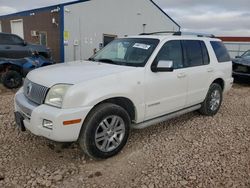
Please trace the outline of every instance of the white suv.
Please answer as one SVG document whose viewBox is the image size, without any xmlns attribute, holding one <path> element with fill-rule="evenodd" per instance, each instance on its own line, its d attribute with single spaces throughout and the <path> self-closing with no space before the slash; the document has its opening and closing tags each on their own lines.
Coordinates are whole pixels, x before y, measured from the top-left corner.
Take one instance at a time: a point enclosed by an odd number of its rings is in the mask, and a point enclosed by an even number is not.
<svg viewBox="0 0 250 188">
<path fill-rule="evenodd" d="M 17 124 L 24 130 L 28 129 L 34 134 L 59 142 L 69 142 L 78 141 L 81 148 L 87 155 L 96 158 L 107 158 L 116 154 L 123 148 L 127 141 L 130 128 L 141 129 L 191 111 L 198 110 L 205 115 L 214 116 L 218 111 L 222 101 L 223 93 L 229 90 L 233 84 L 232 71 L 232 64 L 226 49 L 220 40 L 211 36 L 199 35 L 189 35 L 179 32 L 169 34 L 153 34 L 122 38 L 115 40 L 87 61 L 79 61 L 49 66 L 32 71 L 28 74 L 23 87 L 15 95 L 15 115 Z"/>
</svg>

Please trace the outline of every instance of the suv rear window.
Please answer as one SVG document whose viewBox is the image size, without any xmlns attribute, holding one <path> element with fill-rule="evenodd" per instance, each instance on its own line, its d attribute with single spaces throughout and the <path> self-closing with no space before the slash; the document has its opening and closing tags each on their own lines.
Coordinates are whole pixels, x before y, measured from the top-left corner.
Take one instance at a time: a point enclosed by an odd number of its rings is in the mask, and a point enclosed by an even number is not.
<svg viewBox="0 0 250 188">
<path fill-rule="evenodd" d="M 223 43 L 219 41 L 212 41 L 210 42 L 216 55 L 218 62 L 227 62 L 231 60 L 227 50 Z"/>
</svg>

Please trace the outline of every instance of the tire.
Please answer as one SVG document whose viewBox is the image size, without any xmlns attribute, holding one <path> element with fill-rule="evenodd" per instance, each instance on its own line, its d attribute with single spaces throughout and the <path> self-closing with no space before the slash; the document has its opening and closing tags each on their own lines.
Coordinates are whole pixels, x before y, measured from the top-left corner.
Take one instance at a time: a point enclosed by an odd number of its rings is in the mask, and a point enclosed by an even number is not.
<svg viewBox="0 0 250 188">
<path fill-rule="evenodd" d="M 23 81 L 22 79 L 22 75 L 16 71 L 15 71 L 12 70 L 8 71 L 2 74 L 2 78 L 1 79 L 2 83 L 6 88 L 11 89 L 17 88 L 21 86 Z"/>
<path fill-rule="evenodd" d="M 128 139 L 131 119 L 125 109 L 117 105 L 109 103 L 105 103 L 101 104 L 91 111 L 83 125 L 78 139 L 80 147 L 86 154 L 92 158 L 99 159 L 105 159 L 113 156 L 120 152 L 125 145 Z"/>
<path fill-rule="evenodd" d="M 216 83 L 212 83 L 210 87 L 206 97 L 199 111 L 202 115 L 210 116 L 214 116 L 218 111 L 219 110 L 223 99 L 222 90 L 221 86 L 220 85 Z"/>
</svg>

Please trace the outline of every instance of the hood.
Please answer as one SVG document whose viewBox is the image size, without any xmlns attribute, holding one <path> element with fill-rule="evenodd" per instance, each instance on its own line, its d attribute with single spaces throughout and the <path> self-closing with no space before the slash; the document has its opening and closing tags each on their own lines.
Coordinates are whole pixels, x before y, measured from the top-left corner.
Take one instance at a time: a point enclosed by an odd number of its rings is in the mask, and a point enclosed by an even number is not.
<svg viewBox="0 0 250 188">
<path fill-rule="evenodd" d="M 30 72 L 27 76 L 28 79 L 33 82 L 47 87 L 50 87 L 54 85 L 59 83 L 74 84 L 80 83 L 89 80 L 102 77 L 113 74 L 118 74 L 122 72 L 133 70 L 135 69 L 135 67 L 131 67 L 118 65 L 114 65 L 105 63 L 94 62 L 88 61 L 77 61 L 75 62 L 63 63 L 44 67 L 36 69 Z"/>
<path fill-rule="evenodd" d="M 30 50 L 31 51 L 35 51 L 33 50 L 40 52 L 49 52 L 49 48 L 48 48 L 45 46 L 34 44 L 28 43 L 27 46 Z"/>
<path fill-rule="evenodd" d="M 250 66 L 250 58 L 248 55 L 247 57 L 237 58 L 233 59 L 233 63 L 239 64 L 243 65 Z"/>
</svg>

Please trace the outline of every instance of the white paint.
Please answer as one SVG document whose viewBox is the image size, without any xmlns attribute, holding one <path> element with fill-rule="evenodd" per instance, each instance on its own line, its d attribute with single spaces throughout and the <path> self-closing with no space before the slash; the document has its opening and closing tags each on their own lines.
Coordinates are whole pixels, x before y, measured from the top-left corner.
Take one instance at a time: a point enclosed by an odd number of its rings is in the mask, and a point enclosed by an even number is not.
<svg viewBox="0 0 250 188">
<path fill-rule="evenodd" d="M 15 34 L 21 37 L 22 38 L 24 38 L 24 33 L 23 24 L 23 20 L 21 19 L 17 19 L 19 20 L 12 20 L 10 21 L 11 27 L 11 33 L 14 34 Z"/>
<path fill-rule="evenodd" d="M 70 32 L 70 35 L 74 37 L 80 41 L 80 47 L 75 51 L 76 59 L 79 60 L 82 52 L 82 59 L 88 59 L 93 53 L 93 48 L 99 49 L 99 44 L 103 42 L 103 34 L 112 35 L 116 35 L 119 37 L 123 37 L 126 35 L 136 35 L 143 32 L 145 24 L 145 32 L 166 31 L 178 31 L 178 26 L 165 15 L 154 5 L 148 0 L 92 0 L 90 1 L 65 6 L 66 10 L 64 14 L 65 23 L 64 24 L 64 30 Z M 73 39 L 71 38 L 68 46 L 65 46 L 65 62 L 74 60 L 74 54 Z"/>
<path fill-rule="evenodd" d="M 61 83 L 73 84 L 65 94 L 62 105 L 62 109 L 57 108 L 43 104 L 35 108 L 32 112 L 30 120 L 24 120 L 25 127 L 33 133 L 57 141 L 76 141 L 80 132 L 83 121 L 94 106 L 105 100 L 116 97 L 124 97 L 130 99 L 134 105 L 136 117 L 135 123 L 139 123 L 179 110 L 198 104 L 203 102 L 210 86 L 215 79 L 220 78 L 224 80 L 224 93 L 231 88 L 233 80 L 232 75 L 232 62 L 218 63 L 217 59 L 209 41 L 220 41 L 216 39 L 188 36 L 134 36 L 137 38 L 158 38 L 160 42 L 144 67 L 135 67 L 109 64 L 100 62 L 80 61 L 58 64 L 40 68 L 30 72 L 26 77 L 34 83 L 48 87 Z M 172 72 L 160 72 L 156 73 L 152 72 L 151 67 L 154 60 L 163 45 L 170 40 L 200 40 L 204 41 L 207 47 L 210 59 L 210 65 L 176 69 Z M 61 122 L 81 118 L 81 123 L 70 126 L 63 126 Z M 42 119 L 53 121 L 53 131 L 42 127 Z M 21 100 L 24 107 L 31 104 L 27 101 Z M 21 111 L 21 108 L 15 104 L 15 111 Z M 16 95 L 23 94 L 22 88 Z"/>
</svg>

